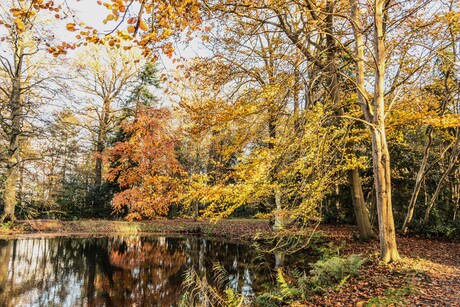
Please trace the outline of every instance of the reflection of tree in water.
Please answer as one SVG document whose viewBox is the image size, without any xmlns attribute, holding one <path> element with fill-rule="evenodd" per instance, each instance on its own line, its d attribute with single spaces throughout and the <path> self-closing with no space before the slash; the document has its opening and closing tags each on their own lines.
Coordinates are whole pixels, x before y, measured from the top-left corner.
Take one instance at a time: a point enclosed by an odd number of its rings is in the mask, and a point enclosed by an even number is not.
<svg viewBox="0 0 460 307">
<path fill-rule="evenodd" d="M 191 257 L 188 261 L 188 269 L 192 268 L 200 278 L 206 277 L 206 280 L 212 285 L 216 284 L 216 272 L 212 269 L 215 264 L 224 269 L 228 277 L 223 287 L 231 287 L 236 293 L 242 293 L 246 296 L 251 296 L 256 292 L 264 291 L 267 287 L 271 288 L 273 284 L 272 272 L 273 262 L 270 255 L 260 254 L 251 246 L 247 245 L 200 239 L 187 238 L 186 241 L 189 247 Z"/>
<path fill-rule="evenodd" d="M 11 251 L 12 245 L 11 241 L 0 240 L 0 306 L 6 305 L 8 276 L 8 271 L 10 260 Z"/>
<path fill-rule="evenodd" d="M 218 262 L 230 273 L 229 286 L 240 292 L 245 289 L 251 291 L 253 286 L 259 288 L 267 280 L 267 270 L 255 270 L 251 262 L 254 257 L 254 250 L 249 246 L 213 241 L 192 237 L 181 238 L 152 236 L 148 237 L 131 236 L 125 237 L 118 236 L 109 238 L 70 238 L 62 237 L 47 239 L 22 239 L 10 241 L 0 241 L 0 306 L 21 306 L 33 304 L 37 306 L 98 306 L 102 305 L 113 306 L 146 305 L 144 306 L 175 305 L 181 296 L 183 275 L 186 269 L 193 267 L 200 276 L 207 276 L 211 282 L 213 263 Z"/>
<path fill-rule="evenodd" d="M 182 269 L 186 261 L 185 251 L 169 247 L 168 241 L 163 238 L 150 241 L 135 238 L 116 242 L 109 252 L 109 260 L 113 270 L 112 282 L 108 279 L 106 275 L 98 275 L 97 288 L 98 296 L 96 302 L 96 306 L 104 302 L 110 303 L 105 299 L 109 297 L 111 302 L 116 302 L 116 305 L 122 305 L 126 306 L 131 305 L 174 305 L 180 292 Z"/>
</svg>

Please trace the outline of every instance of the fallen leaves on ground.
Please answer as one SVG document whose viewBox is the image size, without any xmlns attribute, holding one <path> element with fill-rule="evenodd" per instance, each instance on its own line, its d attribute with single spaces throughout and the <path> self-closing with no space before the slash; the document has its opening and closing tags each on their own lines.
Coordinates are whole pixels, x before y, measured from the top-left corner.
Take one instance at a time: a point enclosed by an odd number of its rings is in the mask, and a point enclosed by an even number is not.
<svg viewBox="0 0 460 307">
<path fill-rule="evenodd" d="M 397 237 L 398 248 L 402 258 L 400 262 L 385 265 L 379 262 L 378 256 L 379 244 L 378 240 L 373 240 L 369 242 L 361 242 L 354 240 L 356 228 L 351 226 L 323 226 L 319 228 L 327 235 L 329 239 L 343 246 L 342 254 L 360 254 L 371 259 L 360 268 L 359 277 L 350 278 L 344 286 L 337 290 L 331 290 L 325 295 L 320 295 L 313 297 L 310 303 L 313 306 L 400 306 L 404 305 L 411 306 L 460 306 L 460 243 L 411 237 Z"/>
</svg>

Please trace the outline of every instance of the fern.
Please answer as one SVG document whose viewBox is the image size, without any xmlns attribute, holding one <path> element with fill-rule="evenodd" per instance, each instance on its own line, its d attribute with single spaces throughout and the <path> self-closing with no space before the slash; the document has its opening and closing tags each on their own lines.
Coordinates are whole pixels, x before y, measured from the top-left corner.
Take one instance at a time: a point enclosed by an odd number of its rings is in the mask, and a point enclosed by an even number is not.
<svg viewBox="0 0 460 307">
<path fill-rule="evenodd" d="M 316 290 L 324 291 L 324 288 L 341 288 L 349 278 L 356 275 L 359 268 L 366 260 L 358 255 L 352 255 L 347 258 L 336 256 L 326 259 L 319 260 L 313 265 L 313 269 L 310 272 L 312 276 L 311 279 L 312 287 Z"/>
<path fill-rule="evenodd" d="M 244 301 L 244 297 L 243 296 L 236 293 L 234 291 L 232 288 L 227 288 L 224 292 L 226 296 L 225 305 L 225 306 L 232 307 L 238 307 L 243 306 Z"/>
<path fill-rule="evenodd" d="M 225 268 L 218 263 L 214 263 L 213 268 L 214 275 L 212 280 L 216 282 L 216 287 L 209 284 L 206 276 L 200 277 L 194 269 L 192 268 L 186 271 L 184 275 L 184 280 L 182 285 L 185 290 L 180 302 L 179 306 L 212 306 L 239 307 L 244 306 L 249 304 L 241 294 L 237 293 L 231 288 L 226 285 L 226 281 L 228 281 L 229 275 Z"/>
</svg>

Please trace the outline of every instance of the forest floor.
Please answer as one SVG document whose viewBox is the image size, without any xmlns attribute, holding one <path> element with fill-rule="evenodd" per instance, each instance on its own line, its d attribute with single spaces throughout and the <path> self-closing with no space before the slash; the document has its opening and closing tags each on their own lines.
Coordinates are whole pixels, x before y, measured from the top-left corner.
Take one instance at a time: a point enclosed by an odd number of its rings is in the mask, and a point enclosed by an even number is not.
<svg viewBox="0 0 460 307">
<path fill-rule="evenodd" d="M 378 240 L 363 242 L 356 240 L 357 227 L 344 225 L 336 226 L 325 225 L 318 228 L 325 240 L 334 242 L 335 246 L 341 246 L 341 255 L 360 254 L 369 260 L 360 268 L 359 276 L 348 279 L 345 285 L 338 289 L 329 290 L 326 294 L 311 296 L 308 303 L 297 306 L 396 306 L 400 305 L 417 306 L 460 306 L 460 240 L 452 241 L 435 240 L 410 236 L 397 238 L 398 246 L 402 258 L 400 262 L 387 265 L 379 263 L 378 256 L 379 244 Z M 0 239 L 37 236 L 74 235 L 80 234 L 97 235 L 124 233 L 170 233 L 197 234 L 234 241 L 250 242 L 256 233 L 267 233 L 272 230 L 267 220 L 247 219 L 235 219 L 223 220 L 215 224 L 208 221 L 197 221 L 185 219 L 162 219 L 148 222 L 132 222 L 93 220 L 70 221 L 40 220 L 17 221 L 13 227 L 0 226 Z"/>
<path fill-rule="evenodd" d="M 330 239 L 343 247 L 341 251 L 343 255 L 354 254 L 361 254 L 370 260 L 362 266 L 357 277 L 348 279 L 346 284 L 339 289 L 329 291 L 327 295 L 315 297 L 313 306 L 323 305 L 336 306 L 397 306 L 401 305 L 410 306 L 460 306 L 460 240 L 451 241 L 437 240 L 407 236 L 409 237 L 398 236 L 397 241 L 399 252 L 402 258 L 400 262 L 386 265 L 380 263 L 378 258 L 379 244 L 378 240 L 367 242 L 360 242 L 355 239 L 356 227 L 352 226 L 321 226 L 320 230 L 325 232 Z"/>
</svg>

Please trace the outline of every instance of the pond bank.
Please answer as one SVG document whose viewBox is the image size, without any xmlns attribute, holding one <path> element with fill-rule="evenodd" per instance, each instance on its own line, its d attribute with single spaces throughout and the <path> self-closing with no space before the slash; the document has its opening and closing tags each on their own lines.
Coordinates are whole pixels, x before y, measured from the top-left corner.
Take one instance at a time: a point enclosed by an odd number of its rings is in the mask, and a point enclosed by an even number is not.
<svg viewBox="0 0 460 307">
<path fill-rule="evenodd" d="M 74 221 L 42 220 L 38 219 L 36 220 L 19 220 L 11 227 L 4 226 L 0 228 L 0 238 L 6 239 L 34 235 L 44 235 L 48 236 L 57 235 L 90 234 L 160 233 L 194 234 L 239 241 L 251 241 L 254 236 L 258 233 L 266 233 L 271 231 L 268 219 L 228 219 L 213 223 L 207 220 L 177 219 L 161 219 L 150 221 L 131 222 L 121 221 L 99 220 L 80 220 Z"/>
</svg>

